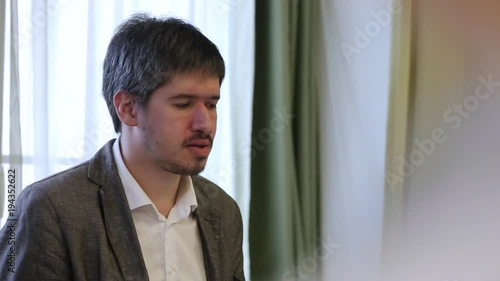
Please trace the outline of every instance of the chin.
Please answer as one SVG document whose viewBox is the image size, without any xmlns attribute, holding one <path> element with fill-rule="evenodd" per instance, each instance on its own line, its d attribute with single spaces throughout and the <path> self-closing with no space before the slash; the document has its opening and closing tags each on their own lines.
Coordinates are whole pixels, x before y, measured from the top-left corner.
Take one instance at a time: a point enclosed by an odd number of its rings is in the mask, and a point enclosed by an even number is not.
<svg viewBox="0 0 500 281">
<path fill-rule="evenodd" d="M 196 175 L 200 173 L 205 169 L 205 165 L 204 164 L 202 165 L 187 165 L 182 168 L 184 169 L 180 169 L 185 173 L 182 174 L 187 175 Z"/>
<path fill-rule="evenodd" d="M 192 176 L 197 175 L 202 172 L 205 168 L 205 165 L 206 161 L 199 161 L 197 164 L 193 165 L 184 165 L 179 163 L 163 162 L 157 162 L 158 165 L 162 170 L 167 171 L 174 174 Z"/>
</svg>

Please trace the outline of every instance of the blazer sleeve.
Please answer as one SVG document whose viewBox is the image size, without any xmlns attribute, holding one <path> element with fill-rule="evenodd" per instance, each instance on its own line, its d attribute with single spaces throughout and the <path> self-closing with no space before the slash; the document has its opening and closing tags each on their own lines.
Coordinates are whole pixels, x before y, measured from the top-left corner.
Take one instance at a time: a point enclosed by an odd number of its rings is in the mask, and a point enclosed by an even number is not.
<svg viewBox="0 0 500 281">
<path fill-rule="evenodd" d="M 0 280 L 11 281 L 47 280 L 56 281 L 71 281 L 71 269 L 61 229 L 58 220 L 55 203 L 47 195 L 42 187 L 29 186 L 21 192 L 17 200 L 13 219 L 8 220 L 0 232 L 0 254 L 2 258 L 9 257 L 6 262 L 0 263 Z"/>
</svg>

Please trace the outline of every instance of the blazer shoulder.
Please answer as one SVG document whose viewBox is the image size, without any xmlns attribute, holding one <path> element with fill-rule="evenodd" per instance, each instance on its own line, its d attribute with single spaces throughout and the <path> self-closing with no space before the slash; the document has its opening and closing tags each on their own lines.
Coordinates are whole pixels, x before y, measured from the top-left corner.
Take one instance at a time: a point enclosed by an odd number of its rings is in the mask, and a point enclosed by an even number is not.
<svg viewBox="0 0 500 281">
<path fill-rule="evenodd" d="M 78 165 L 54 174 L 32 183 L 24 188 L 20 193 L 31 193 L 32 196 L 38 195 L 46 195 L 50 197 L 53 195 L 59 196 L 65 194 L 70 190 L 75 191 L 84 187 L 84 189 L 88 189 L 90 181 L 87 176 L 88 172 L 88 160 Z"/>
<path fill-rule="evenodd" d="M 197 195 L 197 199 L 200 203 L 204 203 L 212 205 L 216 205 L 224 209 L 235 209 L 239 213 L 240 211 L 237 202 L 220 187 L 216 184 L 200 175 L 190 177 L 192 178 L 194 188 Z"/>
</svg>

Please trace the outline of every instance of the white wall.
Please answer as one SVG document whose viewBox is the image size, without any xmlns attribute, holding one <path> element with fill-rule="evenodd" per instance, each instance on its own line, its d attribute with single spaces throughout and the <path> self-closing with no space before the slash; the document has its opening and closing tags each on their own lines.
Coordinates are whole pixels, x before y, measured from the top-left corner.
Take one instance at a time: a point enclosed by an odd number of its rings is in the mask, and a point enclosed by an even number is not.
<svg viewBox="0 0 500 281">
<path fill-rule="evenodd" d="M 357 281 L 377 280 L 380 272 L 380 265 L 383 213 L 385 154 L 389 92 L 391 23 L 374 15 L 378 14 L 389 15 L 393 12 L 399 12 L 388 8 L 393 2 L 385 0 L 322 0 L 325 55 L 322 104 L 322 150 L 324 157 L 322 161 L 323 213 L 324 230 L 322 239 L 339 244 L 332 253 L 325 257 L 321 280 Z M 356 29 L 368 30 L 369 35 L 363 40 Z M 356 53 L 350 55 L 346 48 Z"/>
</svg>

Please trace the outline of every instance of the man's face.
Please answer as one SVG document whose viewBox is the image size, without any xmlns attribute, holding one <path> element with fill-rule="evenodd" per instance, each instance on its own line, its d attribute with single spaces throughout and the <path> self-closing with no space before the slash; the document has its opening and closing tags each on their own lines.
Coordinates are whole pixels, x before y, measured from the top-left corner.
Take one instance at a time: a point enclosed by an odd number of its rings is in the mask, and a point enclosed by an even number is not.
<svg viewBox="0 0 500 281">
<path fill-rule="evenodd" d="M 140 136 L 147 159 L 153 161 L 161 169 L 172 173 L 186 175 L 194 175 L 200 173 L 205 167 L 212 145 L 216 130 L 217 113 L 216 108 L 220 93 L 219 79 L 214 77 L 202 77 L 198 75 L 175 75 L 171 81 L 155 90 L 146 104 L 139 110 L 138 121 Z"/>
</svg>

